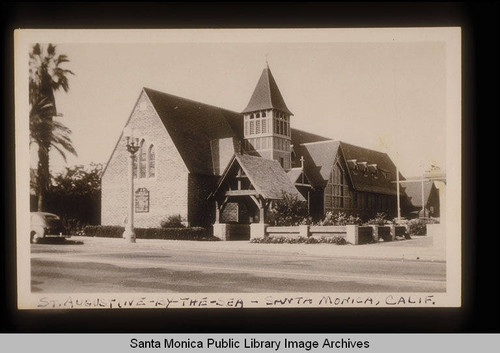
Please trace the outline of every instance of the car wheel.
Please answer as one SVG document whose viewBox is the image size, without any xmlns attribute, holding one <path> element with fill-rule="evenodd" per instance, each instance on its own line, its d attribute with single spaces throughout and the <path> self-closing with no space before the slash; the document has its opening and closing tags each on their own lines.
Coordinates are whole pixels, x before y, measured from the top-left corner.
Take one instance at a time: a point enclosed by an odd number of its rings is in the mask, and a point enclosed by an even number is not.
<svg viewBox="0 0 500 353">
<path fill-rule="evenodd" d="M 31 234 L 30 241 L 32 243 L 39 243 L 39 242 L 42 237 L 36 232 L 32 232 Z"/>
</svg>

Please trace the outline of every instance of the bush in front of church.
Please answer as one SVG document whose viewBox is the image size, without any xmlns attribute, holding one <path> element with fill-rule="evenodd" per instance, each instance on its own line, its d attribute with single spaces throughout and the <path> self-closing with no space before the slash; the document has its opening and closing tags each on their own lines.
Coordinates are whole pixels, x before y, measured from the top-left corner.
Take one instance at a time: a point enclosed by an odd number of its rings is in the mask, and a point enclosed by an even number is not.
<svg viewBox="0 0 500 353">
<path fill-rule="evenodd" d="M 302 224 L 304 220 L 308 218 L 309 216 L 306 202 L 299 200 L 297 196 L 284 193 L 283 192 L 282 199 L 276 201 L 273 208 L 269 212 L 267 219 L 270 225 L 277 226 L 294 226 Z"/>
<path fill-rule="evenodd" d="M 152 239 L 175 240 L 213 241 L 219 240 L 218 238 L 211 235 L 205 228 L 199 227 L 186 227 L 182 228 L 135 228 L 136 238 L 139 239 Z M 97 237 L 122 238 L 124 230 L 124 227 L 118 226 L 88 226 L 84 228 L 84 236 Z"/>
<path fill-rule="evenodd" d="M 427 233 L 427 224 L 433 224 L 438 223 L 437 221 L 431 218 L 417 218 L 409 221 L 408 222 L 408 230 L 411 235 L 426 235 Z"/>
<path fill-rule="evenodd" d="M 169 216 L 165 219 L 160 222 L 161 228 L 183 228 L 185 227 L 183 223 L 182 222 L 182 217 L 179 213 L 178 215 L 173 215 Z"/>
</svg>

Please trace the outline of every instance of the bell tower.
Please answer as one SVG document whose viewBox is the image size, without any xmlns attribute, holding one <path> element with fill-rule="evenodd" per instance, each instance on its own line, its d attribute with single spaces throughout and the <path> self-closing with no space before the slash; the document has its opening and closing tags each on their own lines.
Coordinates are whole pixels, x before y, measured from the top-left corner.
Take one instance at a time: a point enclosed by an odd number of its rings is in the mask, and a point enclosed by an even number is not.
<svg viewBox="0 0 500 353">
<path fill-rule="evenodd" d="M 290 118 L 293 114 L 287 107 L 281 94 L 274 78 L 267 64 L 263 71 L 247 106 L 242 113 L 244 117 L 244 139 L 245 149 L 248 153 L 259 155 L 264 158 L 273 159 L 279 162 L 286 172 L 291 168 L 291 143 Z"/>
</svg>

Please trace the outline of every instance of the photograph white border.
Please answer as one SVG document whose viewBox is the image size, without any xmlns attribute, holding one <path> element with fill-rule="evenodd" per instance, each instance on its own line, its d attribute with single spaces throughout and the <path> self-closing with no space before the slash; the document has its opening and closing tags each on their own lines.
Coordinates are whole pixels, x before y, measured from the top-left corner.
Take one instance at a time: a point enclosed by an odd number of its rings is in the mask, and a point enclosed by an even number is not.
<svg viewBox="0 0 500 353">
<path fill-rule="evenodd" d="M 335 305 L 317 305 L 324 295 L 356 298 L 353 303 L 348 302 L 344 307 L 374 307 L 363 300 L 369 298 L 381 304 L 376 307 L 461 307 L 461 255 L 462 237 L 461 202 L 462 183 L 461 178 L 461 126 L 462 122 L 461 99 L 461 29 L 457 27 L 434 28 L 281 29 L 202 29 L 164 30 L 79 30 L 21 29 L 15 31 L 15 117 L 17 229 L 17 279 L 18 309 L 97 308 L 165 308 L 157 300 L 178 299 L 177 303 L 167 307 L 200 307 L 183 305 L 182 298 L 208 298 L 206 307 L 219 307 L 210 303 L 213 298 L 221 300 L 225 303 L 240 298 L 245 302 L 244 307 L 264 307 L 273 308 L 278 306 L 264 304 L 267 296 L 280 297 L 311 297 L 315 305 L 292 303 L 281 307 L 339 307 Z M 30 164 L 29 139 L 28 70 L 28 65 L 30 45 L 35 42 L 72 43 L 231 43 L 281 42 L 285 43 L 314 42 L 318 43 L 337 42 L 364 43 L 429 42 L 445 42 L 446 48 L 446 171 L 447 177 L 446 206 L 446 293 L 254 293 L 250 294 L 234 293 L 176 293 L 165 295 L 158 293 L 69 293 L 53 294 L 31 293 L 30 272 L 30 249 L 29 238 L 24 235 L 29 233 L 29 172 Z M 388 295 L 433 299 L 395 306 L 386 304 Z M 51 304 L 40 306 L 41 299 L 50 300 Z"/>
</svg>

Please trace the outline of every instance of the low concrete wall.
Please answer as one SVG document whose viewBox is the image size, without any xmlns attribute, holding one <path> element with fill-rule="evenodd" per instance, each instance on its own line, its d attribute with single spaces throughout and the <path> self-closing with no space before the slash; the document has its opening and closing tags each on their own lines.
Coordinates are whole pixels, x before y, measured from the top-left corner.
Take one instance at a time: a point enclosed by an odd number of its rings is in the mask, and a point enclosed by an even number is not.
<svg viewBox="0 0 500 353">
<path fill-rule="evenodd" d="M 311 236 L 322 237 L 344 236 L 347 233 L 346 226 L 310 226 L 309 229 L 310 234 L 311 232 Z"/>
<path fill-rule="evenodd" d="M 266 231 L 266 227 L 267 229 L 268 225 L 263 223 L 251 223 L 250 226 L 250 240 L 255 239 L 261 239 L 267 236 Z"/>
<path fill-rule="evenodd" d="M 281 237 L 287 237 L 291 238 L 300 236 L 300 233 L 299 226 L 269 226 L 267 227 L 266 228 L 266 236 Z"/>
<path fill-rule="evenodd" d="M 270 226 L 266 224 L 256 223 L 248 224 L 215 223 L 213 227 L 213 235 L 222 240 L 231 240 L 260 239 L 268 236 L 275 237 L 288 237 L 286 238 L 311 237 L 319 238 L 326 237 L 343 237 L 348 242 L 355 245 L 372 243 L 382 239 L 385 241 L 394 241 L 396 236 L 407 236 L 406 227 L 390 225 L 384 226 L 371 225 L 365 226 L 350 225 L 342 226 L 311 226 L 307 225 L 293 226 Z"/>
<path fill-rule="evenodd" d="M 229 230 L 230 232 L 230 225 L 226 223 L 214 223 L 213 226 L 213 235 L 223 241 L 229 240 L 230 235 Z"/>
<path fill-rule="evenodd" d="M 297 237 L 313 237 L 317 238 L 326 237 L 334 237 L 336 236 L 345 238 L 347 242 L 355 245 L 373 242 L 372 237 L 373 231 L 371 226 L 358 226 L 354 225 L 340 226 L 312 226 L 302 225 L 300 226 L 268 226 L 265 231 L 266 236 L 277 237 L 286 237 L 290 238 Z"/>
<path fill-rule="evenodd" d="M 312 236 L 317 238 L 326 237 L 340 236 L 345 237 L 346 233 L 346 226 L 315 226 L 302 225 L 298 226 L 268 226 L 266 229 L 266 236 L 281 237 L 308 237 Z"/>
</svg>

